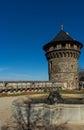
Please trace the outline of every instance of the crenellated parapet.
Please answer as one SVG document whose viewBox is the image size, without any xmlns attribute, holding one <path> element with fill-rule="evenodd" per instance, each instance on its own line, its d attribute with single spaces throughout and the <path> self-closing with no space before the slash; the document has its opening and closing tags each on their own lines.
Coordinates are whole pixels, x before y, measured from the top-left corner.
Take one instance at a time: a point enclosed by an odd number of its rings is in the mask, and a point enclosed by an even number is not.
<svg viewBox="0 0 84 130">
<path fill-rule="evenodd" d="M 68 33 L 67 33 L 62 30 L 61 30 L 54 39 L 47 44 L 46 45 L 45 44 L 43 48 L 46 53 L 47 54 L 45 54 L 48 61 L 48 66 L 49 80 L 52 81 L 56 82 L 57 81 L 65 82 L 67 84 L 67 88 L 70 89 L 75 89 L 77 88 L 79 84 L 78 69 L 78 59 L 80 55 L 80 51 L 83 46 L 80 42 L 77 41 L 70 37 Z"/>
<path fill-rule="evenodd" d="M 72 50 L 55 50 L 53 51 L 47 52 L 46 55 L 47 60 L 49 60 L 55 58 L 77 58 L 78 59 L 80 55 L 80 51 Z"/>
</svg>

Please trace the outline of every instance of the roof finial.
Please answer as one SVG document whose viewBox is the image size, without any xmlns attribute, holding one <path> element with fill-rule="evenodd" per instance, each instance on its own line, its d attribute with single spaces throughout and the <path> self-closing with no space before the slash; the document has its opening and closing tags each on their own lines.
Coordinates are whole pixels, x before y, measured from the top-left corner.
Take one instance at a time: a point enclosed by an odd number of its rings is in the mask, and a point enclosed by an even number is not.
<svg viewBox="0 0 84 130">
<path fill-rule="evenodd" d="M 61 30 L 63 30 L 64 26 L 63 28 L 63 23 L 61 26 Z"/>
</svg>

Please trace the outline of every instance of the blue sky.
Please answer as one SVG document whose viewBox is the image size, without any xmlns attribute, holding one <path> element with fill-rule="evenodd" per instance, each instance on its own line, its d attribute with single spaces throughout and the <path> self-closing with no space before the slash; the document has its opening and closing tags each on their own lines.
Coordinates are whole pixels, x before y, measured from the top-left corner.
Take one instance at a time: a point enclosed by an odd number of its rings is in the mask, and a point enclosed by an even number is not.
<svg viewBox="0 0 84 130">
<path fill-rule="evenodd" d="M 0 1 L 0 80 L 48 80 L 48 70 L 47 61 L 45 57 L 45 53 L 42 49 L 43 45 L 52 40 L 55 36 L 60 30 L 60 25 L 63 24 L 64 26 L 64 31 L 69 32 L 70 36 L 75 39 L 83 43 L 84 45 L 84 1 L 82 0 L 4 0 Z M 82 53 L 79 60 L 79 64 L 80 68 L 84 68 L 84 49 L 83 47 L 82 52 Z"/>
</svg>

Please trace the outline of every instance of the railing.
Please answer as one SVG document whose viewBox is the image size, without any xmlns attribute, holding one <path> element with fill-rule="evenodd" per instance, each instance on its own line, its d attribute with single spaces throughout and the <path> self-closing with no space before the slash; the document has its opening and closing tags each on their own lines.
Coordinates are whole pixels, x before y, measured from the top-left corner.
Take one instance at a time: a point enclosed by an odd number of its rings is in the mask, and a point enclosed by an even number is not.
<svg viewBox="0 0 84 130">
<path fill-rule="evenodd" d="M 20 83 L 19 85 L 17 81 L 16 83 L 11 82 L 13 83 L 7 82 L 2 83 L 4 84 L 0 83 L 0 93 L 4 93 L 5 92 L 6 93 L 11 92 L 9 93 L 21 92 L 34 91 L 32 92 L 38 91 L 39 93 L 39 91 L 43 92 L 44 91 L 48 91 L 55 90 L 59 88 L 59 89 L 63 87 L 65 85 L 62 83 L 55 82 L 43 81 L 37 81 L 33 82 L 24 82 L 26 83 L 20 82 L 22 83 L 18 82 Z"/>
</svg>

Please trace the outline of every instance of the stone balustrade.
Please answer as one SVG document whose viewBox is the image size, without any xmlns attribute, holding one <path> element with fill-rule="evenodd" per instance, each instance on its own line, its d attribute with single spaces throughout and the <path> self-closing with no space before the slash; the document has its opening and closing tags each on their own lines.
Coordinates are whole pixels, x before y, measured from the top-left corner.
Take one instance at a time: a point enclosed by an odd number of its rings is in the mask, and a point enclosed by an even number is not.
<svg viewBox="0 0 84 130">
<path fill-rule="evenodd" d="M 31 91 L 35 92 L 38 91 L 42 91 L 40 92 L 44 91 L 42 92 L 46 91 L 55 90 L 58 88 L 60 89 L 60 88 L 64 87 L 64 83 L 58 82 L 43 81 L 6 81 L 2 82 L 1 80 L 0 85 L 0 93 L 1 93 L 7 92 L 5 93 L 13 92 L 11 93 L 15 92 L 13 93 L 17 92 L 21 92 L 24 91 L 22 92 Z"/>
</svg>

